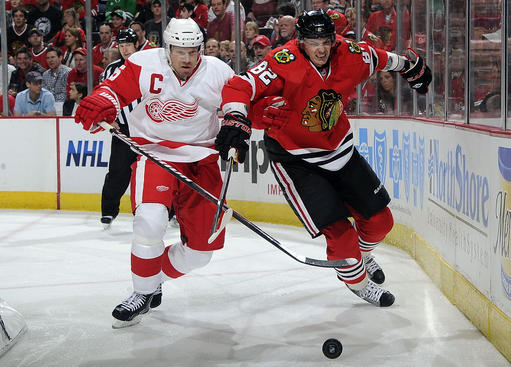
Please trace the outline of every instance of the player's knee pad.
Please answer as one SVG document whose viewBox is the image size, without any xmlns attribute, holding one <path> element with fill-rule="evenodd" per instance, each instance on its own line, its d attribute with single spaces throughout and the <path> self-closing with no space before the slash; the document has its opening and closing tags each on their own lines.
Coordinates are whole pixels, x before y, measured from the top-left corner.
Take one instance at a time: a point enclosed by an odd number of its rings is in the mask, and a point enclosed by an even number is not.
<svg viewBox="0 0 511 367">
<path fill-rule="evenodd" d="M 159 245 L 162 241 L 168 225 L 168 212 L 165 205 L 157 203 L 142 203 L 137 207 L 133 224 L 133 242 L 138 244 L 150 246 L 153 245 Z"/>
<path fill-rule="evenodd" d="M 389 208 L 385 206 L 385 208 L 373 215 L 366 223 L 362 223 L 356 222 L 356 227 L 361 239 L 368 242 L 373 243 L 379 242 L 383 240 L 387 234 L 391 231 L 394 223 L 392 214 Z"/>
<path fill-rule="evenodd" d="M 200 251 L 192 249 L 179 243 L 171 246 L 168 253 L 169 259 L 172 265 L 175 269 L 181 273 L 186 274 L 193 270 L 206 266 L 210 261 L 213 255 L 213 251 Z"/>
</svg>

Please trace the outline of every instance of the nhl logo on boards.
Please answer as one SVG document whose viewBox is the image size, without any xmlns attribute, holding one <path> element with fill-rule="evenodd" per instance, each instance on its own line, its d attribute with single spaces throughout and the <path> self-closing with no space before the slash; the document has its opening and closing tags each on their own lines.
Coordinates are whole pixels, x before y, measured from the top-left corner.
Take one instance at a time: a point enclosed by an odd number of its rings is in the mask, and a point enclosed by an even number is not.
<svg viewBox="0 0 511 367">
<path fill-rule="evenodd" d="M 197 114 L 198 106 L 198 101 L 196 100 L 192 103 L 187 103 L 174 99 L 170 99 L 163 101 L 156 97 L 149 100 L 146 105 L 145 108 L 147 114 L 155 123 L 170 122 L 174 122 L 180 120 L 191 118 Z"/>
<path fill-rule="evenodd" d="M 291 62 L 295 60 L 296 56 L 290 52 L 289 53 L 289 49 L 282 49 L 274 54 L 274 59 L 280 64 L 286 64 Z"/>
</svg>

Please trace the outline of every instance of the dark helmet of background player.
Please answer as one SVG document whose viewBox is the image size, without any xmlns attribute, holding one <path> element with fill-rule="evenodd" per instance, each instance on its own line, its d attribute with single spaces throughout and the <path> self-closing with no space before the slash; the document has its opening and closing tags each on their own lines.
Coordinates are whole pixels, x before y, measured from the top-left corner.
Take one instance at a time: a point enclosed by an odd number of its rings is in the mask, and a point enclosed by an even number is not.
<svg viewBox="0 0 511 367">
<path fill-rule="evenodd" d="M 129 28 L 128 29 L 124 29 L 120 30 L 117 36 L 116 40 L 117 44 L 128 43 L 132 43 L 136 45 L 138 38 L 135 31 L 133 29 Z"/>
<path fill-rule="evenodd" d="M 306 38 L 330 38 L 334 42 L 336 35 L 334 21 L 322 10 L 312 10 L 314 11 L 303 12 L 299 15 L 296 27 L 299 39 L 302 40 Z"/>
</svg>

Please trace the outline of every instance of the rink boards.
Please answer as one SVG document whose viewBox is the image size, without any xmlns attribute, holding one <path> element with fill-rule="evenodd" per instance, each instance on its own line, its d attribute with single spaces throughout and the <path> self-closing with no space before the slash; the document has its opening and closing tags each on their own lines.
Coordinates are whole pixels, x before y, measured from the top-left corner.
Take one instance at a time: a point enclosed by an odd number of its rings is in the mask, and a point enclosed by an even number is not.
<svg viewBox="0 0 511 367">
<path fill-rule="evenodd" d="M 511 139 L 488 129 L 481 131 L 469 130 L 457 125 L 408 120 L 363 118 L 352 120 L 356 147 L 371 165 L 386 187 L 392 199 L 391 205 L 396 224 L 387 241 L 409 251 L 450 300 L 459 307 L 502 353 L 511 359 L 511 257 L 510 249 L 511 205 Z M 111 136 L 106 133 L 91 135 L 85 132 L 71 119 L 33 119 L 16 118 L 2 120 L 4 137 L 0 150 L 0 207 L 99 211 L 100 193 L 107 170 Z M 247 162 L 234 169 L 228 194 L 229 203 L 252 220 L 291 224 L 299 224 L 287 205 L 280 189 L 273 178 L 262 140 L 262 132 L 254 130 Z M 125 195 L 121 210 L 130 212 L 129 201 Z"/>
</svg>

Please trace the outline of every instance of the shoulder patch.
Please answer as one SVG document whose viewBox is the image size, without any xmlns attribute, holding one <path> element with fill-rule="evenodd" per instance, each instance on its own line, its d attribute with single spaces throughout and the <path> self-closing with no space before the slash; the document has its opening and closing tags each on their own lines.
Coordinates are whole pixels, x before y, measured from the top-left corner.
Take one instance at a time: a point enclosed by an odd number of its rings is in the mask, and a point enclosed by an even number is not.
<svg viewBox="0 0 511 367">
<path fill-rule="evenodd" d="M 330 16 L 330 17 L 332 20 L 336 20 L 340 18 L 339 14 L 337 13 L 332 13 Z"/>
<path fill-rule="evenodd" d="M 345 39 L 345 41 L 349 46 L 348 48 L 350 52 L 356 54 L 360 54 L 361 52 L 361 46 L 356 43 L 348 39 Z"/>
<path fill-rule="evenodd" d="M 379 41 L 379 38 L 375 35 L 372 33 L 368 33 L 368 37 L 371 41 L 375 42 Z"/>
<path fill-rule="evenodd" d="M 287 49 L 282 49 L 274 54 L 273 58 L 280 64 L 286 64 L 291 62 L 295 60 L 296 56 Z"/>
</svg>

